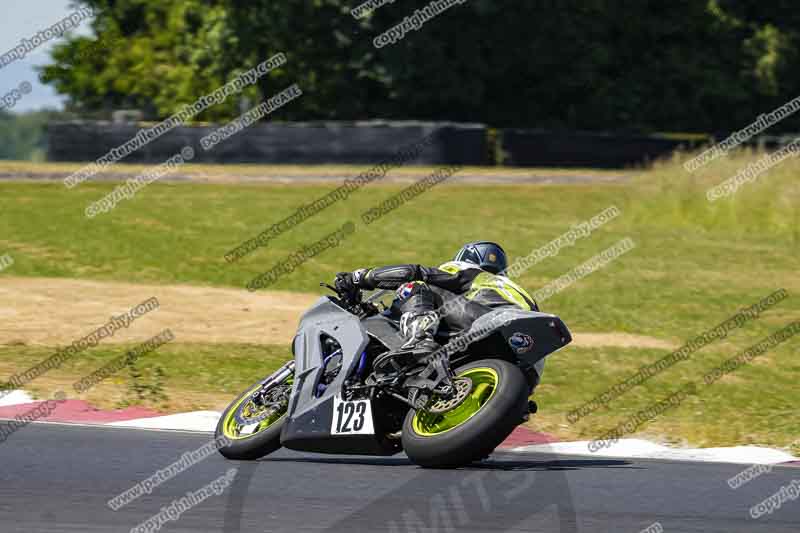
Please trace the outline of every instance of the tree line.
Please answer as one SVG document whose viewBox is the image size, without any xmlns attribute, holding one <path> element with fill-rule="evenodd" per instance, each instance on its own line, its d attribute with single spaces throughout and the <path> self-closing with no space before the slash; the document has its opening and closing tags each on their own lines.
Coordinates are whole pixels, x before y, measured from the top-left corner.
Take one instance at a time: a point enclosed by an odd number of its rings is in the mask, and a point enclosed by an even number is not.
<svg viewBox="0 0 800 533">
<path fill-rule="evenodd" d="M 374 118 L 482 122 L 494 127 L 530 127 L 562 130 L 722 132 L 740 128 L 800 94 L 800 69 L 796 68 L 800 46 L 800 14 L 789 0 L 473 0 L 451 7 L 395 43 L 376 49 L 373 39 L 432 1 L 398 0 L 357 19 L 351 12 L 360 0 L 80 0 L 99 14 L 92 22 L 93 36 L 62 39 L 52 52 L 52 63 L 43 69 L 43 80 L 68 97 L 67 111 L 87 116 L 104 116 L 116 109 L 140 109 L 149 120 L 162 119 L 278 52 L 285 52 L 289 62 L 243 90 L 241 94 L 203 112 L 196 120 L 226 121 L 296 82 L 304 96 L 274 114 L 272 120 L 360 120 Z M 773 127 L 770 132 L 797 130 L 794 116 Z"/>
</svg>

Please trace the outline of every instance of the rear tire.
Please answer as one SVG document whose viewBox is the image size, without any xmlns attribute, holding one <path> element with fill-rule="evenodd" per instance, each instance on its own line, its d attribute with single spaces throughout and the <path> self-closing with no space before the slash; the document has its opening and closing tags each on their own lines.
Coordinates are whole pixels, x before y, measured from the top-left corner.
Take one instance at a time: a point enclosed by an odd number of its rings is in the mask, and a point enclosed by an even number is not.
<svg viewBox="0 0 800 533">
<path fill-rule="evenodd" d="M 418 465 L 431 468 L 456 468 L 487 457 L 501 443 L 509 436 L 515 427 L 524 421 L 528 404 L 528 386 L 522 373 L 517 366 L 499 359 L 490 359 L 473 362 L 454 371 L 458 377 L 470 370 L 485 369 L 487 374 L 493 373 L 496 378 L 496 383 L 490 397 L 468 419 L 449 429 L 417 432 L 423 425 L 415 410 L 410 410 L 404 421 L 402 435 L 403 446 L 409 458 Z"/>
</svg>

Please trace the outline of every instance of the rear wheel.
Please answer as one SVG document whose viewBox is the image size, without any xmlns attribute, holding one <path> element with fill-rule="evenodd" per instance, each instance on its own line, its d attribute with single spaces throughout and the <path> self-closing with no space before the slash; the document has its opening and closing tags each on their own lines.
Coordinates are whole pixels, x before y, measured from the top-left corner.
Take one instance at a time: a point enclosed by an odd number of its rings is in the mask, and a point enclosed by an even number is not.
<svg viewBox="0 0 800 533">
<path fill-rule="evenodd" d="M 465 392 L 462 397 L 455 400 L 435 402 L 428 411 L 409 411 L 404 422 L 402 434 L 403 447 L 411 460 L 424 467 L 455 468 L 486 457 L 522 422 L 527 411 L 528 388 L 522 373 L 517 366 L 502 360 L 480 360 L 455 370 L 457 388 Z"/>
<path fill-rule="evenodd" d="M 228 459 L 239 460 L 254 460 L 280 449 L 280 435 L 286 416 L 294 375 L 290 375 L 285 379 L 265 388 L 260 381 L 231 403 L 221 416 L 216 429 L 216 437 L 227 437 L 228 444 L 219 448 L 220 453 Z"/>
</svg>

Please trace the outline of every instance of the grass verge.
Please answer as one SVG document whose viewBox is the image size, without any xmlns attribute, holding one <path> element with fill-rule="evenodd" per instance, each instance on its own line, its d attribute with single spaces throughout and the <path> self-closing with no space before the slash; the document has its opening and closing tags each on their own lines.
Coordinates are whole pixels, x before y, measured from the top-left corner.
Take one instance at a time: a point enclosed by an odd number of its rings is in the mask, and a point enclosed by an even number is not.
<svg viewBox="0 0 800 533">
<path fill-rule="evenodd" d="M 512 257 L 528 254 L 613 204 L 621 209 L 622 216 L 524 273 L 518 281 L 534 291 L 621 239 L 631 237 L 637 248 L 543 303 L 543 309 L 561 315 L 574 331 L 639 333 L 681 344 L 782 287 L 791 296 L 750 324 L 626 394 L 574 426 L 566 422 L 565 413 L 668 352 L 644 349 L 570 348 L 552 358 L 539 394 L 543 412 L 535 418 L 535 427 L 567 438 L 600 436 L 616 424 L 762 338 L 800 318 L 800 279 L 796 276 L 800 257 L 800 161 L 789 160 L 745 186 L 733 197 L 709 204 L 704 191 L 731 177 L 760 154 L 740 153 L 687 175 L 679 160 L 664 162 L 627 184 L 567 185 L 441 185 L 369 225 L 362 222 L 361 214 L 400 191 L 402 186 L 375 184 L 357 192 L 234 264 L 224 262 L 224 253 L 334 188 L 328 185 L 192 184 L 153 184 L 106 214 L 90 220 L 83 216 L 84 207 L 112 190 L 112 183 L 86 183 L 71 191 L 55 183 L 0 183 L 0 254 L 9 253 L 16 261 L 3 272 L 19 275 L 244 287 L 249 280 L 352 219 L 357 231 L 340 246 L 320 254 L 277 281 L 273 288 L 313 292 L 338 271 L 390 263 L 438 264 L 448 259 L 464 241 L 489 238 L 503 243 Z M 726 445 L 755 442 L 783 447 L 800 436 L 800 423 L 791 410 L 800 398 L 796 383 L 798 341 L 793 339 L 640 429 L 641 434 L 705 445 Z M 175 345 L 160 349 L 175 356 L 175 369 L 165 362 L 161 379 L 169 400 L 162 406 L 172 408 L 219 407 L 222 396 L 233 394 L 263 374 L 254 354 L 277 348 Z M 3 371 L 10 373 L 27 364 L 46 352 L 26 347 L 3 347 Z M 117 401 L 98 392 L 97 401 Z M 208 361 L 194 360 L 204 350 Z"/>
<path fill-rule="evenodd" d="M 110 409 L 140 404 L 163 412 L 176 412 L 207 409 L 222 410 L 235 396 L 260 379 L 267 376 L 292 357 L 286 346 L 263 346 L 240 344 L 203 344 L 169 343 L 143 356 L 82 394 L 75 393 L 73 384 L 121 356 L 136 345 L 119 344 L 92 348 L 32 381 L 24 388 L 40 398 L 52 397 L 57 390 L 63 390 L 69 398 L 84 399 L 99 407 Z M 0 346 L 0 371 L 5 376 L 22 371 L 52 355 L 55 349 L 41 346 Z"/>
</svg>

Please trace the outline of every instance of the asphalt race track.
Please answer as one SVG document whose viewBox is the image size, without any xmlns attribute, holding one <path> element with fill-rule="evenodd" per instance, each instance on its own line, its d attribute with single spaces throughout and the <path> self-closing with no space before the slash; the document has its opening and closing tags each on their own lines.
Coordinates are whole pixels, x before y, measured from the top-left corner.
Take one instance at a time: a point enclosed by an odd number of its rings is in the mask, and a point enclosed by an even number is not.
<svg viewBox="0 0 800 533">
<path fill-rule="evenodd" d="M 800 500 L 786 502 L 772 514 L 753 520 L 748 509 L 800 477 L 799 468 L 778 467 L 734 491 L 725 481 L 745 468 L 741 465 L 690 463 L 649 460 L 626 461 L 552 455 L 498 453 L 486 462 L 455 471 L 424 470 L 409 463 L 405 457 L 378 458 L 323 456 L 282 451 L 254 463 L 230 462 L 215 454 L 115 512 L 105 504 L 109 499 L 210 440 L 210 435 L 35 423 L 14 433 L 0 447 L 0 533 L 127 532 L 188 492 L 199 489 L 232 468 L 238 468 L 234 482 L 220 495 L 211 496 L 160 529 L 169 532 L 293 532 L 298 531 L 439 532 L 544 531 L 637 533 L 658 521 L 666 532 L 797 532 L 800 528 Z"/>
</svg>

